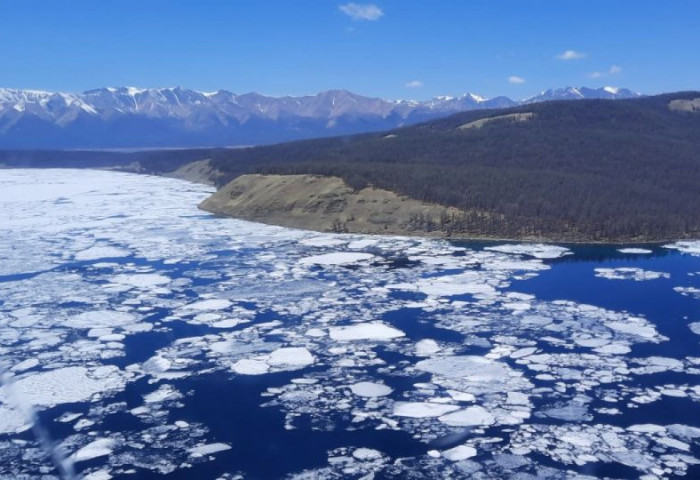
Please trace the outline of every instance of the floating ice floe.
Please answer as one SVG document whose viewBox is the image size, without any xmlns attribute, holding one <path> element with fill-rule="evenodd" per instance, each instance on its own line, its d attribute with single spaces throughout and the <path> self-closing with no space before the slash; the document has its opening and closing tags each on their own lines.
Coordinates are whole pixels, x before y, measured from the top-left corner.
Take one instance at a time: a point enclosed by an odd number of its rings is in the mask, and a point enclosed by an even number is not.
<svg viewBox="0 0 700 480">
<path fill-rule="evenodd" d="M 307 257 L 300 260 L 299 263 L 303 265 L 323 265 L 327 266 L 336 265 L 347 265 L 370 260 L 375 257 L 372 254 L 359 252 L 335 252 Z"/>
<path fill-rule="evenodd" d="M 688 326 L 692 332 L 698 335 L 700 335 L 700 322 L 693 322 L 695 323 L 690 323 Z"/>
<path fill-rule="evenodd" d="M 426 279 L 420 280 L 412 284 L 403 284 L 387 285 L 387 288 L 394 290 L 400 290 L 417 291 L 430 296 L 450 296 L 470 294 L 473 295 L 479 294 L 492 295 L 497 291 L 490 285 L 479 281 L 478 275 L 470 275 L 466 274 L 462 276 L 453 276 L 439 277 L 435 279 Z"/>
<path fill-rule="evenodd" d="M 431 339 L 422 339 L 415 344 L 416 355 L 425 357 L 430 356 L 436 353 L 440 352 L 441 348 L 435 340 Z"/>
<path fill-rule="evenodd" d="M 696 241 L 680 241 L 670 244 L 664 245 L 664 248 L 677 250 L 683 253 L 689 254 L 695 256 L 700 256 L 700 241 L 694 240 Z"/>
<path fill-rule="evenodd" d="M 194 457 L 199 457 L 209 455 L 220 452 L 229 450 L 232 448 L 230 445 L 223 443 L 212 443 L 191 448 L 187 451 Z"/>
<path fill-rule="evenodd" d="M 105 438 L 95 440 L 76 451 L 70 458 L 75 463 L 94 459 L 100 457 L 110 455 L 114 444 L 113 440 Z"/>
<path fill-rule="evenodd" d="M 29 370 L 38 366 L 40 361 L 36 358 L 29 358 L 14 365 L 11 369 L 14 372 L 23 372 Z"/>
<path fill-rule="evenodd" d="M 486 393 L 505 392 L 529 385 L 521 373 L 511 369 L 507 364 L 491 360 L 485 357 L 473 356 L 447 356 L 418 361 L 416 369 L 431 373 L 438 377 L 432 380 L 458 390 L 473 393 Z"/>
<path fill-rule="evenodd" d="M 380 397 L 388 395 L 394 390 L 386 385 L 372 382 L 359 382 L 349 386 L 350 390 L 356 395 L 363 397 Z"/>
<path fill-rule="evenodd" d="M 352 452 L 353 457 L 361 461 L 368 461 L 380 459 L 382 458 L 382 453 L 378 450 L 366 448 L 359 448 Z"/>
<path fill-rule="evenodd" d="M 231 306 L 232 302 L 226 299 L 205 299 L 187 305 L 182 308 L 187 310 L 210 311 L 223 310 Z"/>
<path fill-rule="evenodd" d="M 436 403 L 422 402 L 397 402 L 394 407 L 393 414 L 400 417 L 422 418 L 431 417 L 440 417 L 448 413 L 459 409 L 459 407 L 455 405 L 449 405 Z"/>
<path fill-rule="evenodd" d="M 678 286 L 673 288 L 673 290 L 685 296 L 692 296 L 700 298 L 700 288 L 692 287 L 682 287 Z"/>
<path fill-rule="evenodd" d="M 639 255 L 644 255 L 653 253 L 653 251 L 649 249 L 639 248 L 629 247 L 631 248 L 623 248 L 616 250 L 619 252 L 624 254 Z"/>
<path fill-rule="evenodd" d="M 644 270 L 639 268 L 631 267 L 621 267 L 617 268 L 595 268 L 595 276 L 612 280 L 630 280 L 639 281 L 654 280 L 663 278 L 667 279 L 671 277 L 669 273 Z"/>
<path fill-rule="evenodd" d="M 235 362 L 231 367 L 233 371 L 239 374 L 244 375 L 259 375 L 268 373 L 270 369 L 270 365 L 266 361 L 253 359 L 242 359 Z"/>
<path fill-rule="evenodd" d="M 314 363 L 315 358 L 305 347 L 284 347 L 276 350 L 271 353 L 267 361 L 271 367 L 277 367 L 300 368 L 305 367 Z"/>
<path fill-rule="evenodd" d="M 92 472 L 91 472 L 83 476 L 83 480 L 110 480 L 113 478 L 109 471 L 105 470 L 100 470 Z"/>
<path fill-rule="evenodd" d="M 328 235 L 312 236 L 312 237 L 300 239 L 299 242 L 302 245 L 313 247 L 335 247 L 347 244 L 347 239 L 335 238 L 329 234 Z"/>
<path fill-rule="evenodd" d="M 405 336 L 405 333 L 395 328 L 389 326 L 381 322 L 370 322 L 340 327 L 334 327 L 329 330 L 329 335 L 333 340 L 344 341 L 371 340 L 389 340 Z"/>
<path fill-rule="evenodd" d="M 29 429 L 32 425 L 28 423 L 24 415 L 19 412 L 16 408 L 13 408 L 8 405 L 4 404 L 7 400 L 0 397 L 0 422 L 0 434 L 19 433 Z"/>
<path fill-rule="evenodd" d="M 96 245 L 94 246 L 76 253 L 74 257 L 76 260 L 83 261 L 87 261 L 108 258 L 116 258 L 125 257 L 131 255 L 131 252 L 122 248 L 106 245 Z"/>
<path fill-rule="evenodd" d="M 26 401 L 29 405 L 47 407 L 68 403 L 73 403 L 87 401 L 96 395 L 103 396 L 123 389 L 126 383 L 126 376 L 116 366 L 107 365 L 91 368 L 81 366 L 67 367 L 32 374 L 14 381 L 13 388 L 21 402 Z"/>
<path fill-rule="evenodd" d="M 251 359 L 240 359 L 231 365 L 231 369 L 238 374 L 247 375 L 258 375 L 267 373 L 272 370 L 277 371 L 284 371 L 301 369 L 311 365 L 315 362 L 315 358 L 305 347 L 284 347 L 278 349 L 267 355 L 261 356 Z"/>
<path fill-rule="evenodd" d="M 674 476 L 683 476 L 690 465 L 697 464 L 698 460 L 684 453 L 687 443 L 673 439 L 661 425 L 659 428 L 648 425 L 634 431 L 629 431 L 623 428 L 605 424 L 585 425 L 569 424 L 565 425 L 522 425 L 511 439 L 511 450 L 525 453 L 536 452 L 547 456 L 559 463 L 581 466 L 600 462 L 609 463 L 618 463 L 632 468 L 641 474 L 640 478 L 654 478 Z"/>
<path fill-rule="evenodd" d="M 555 259 L 563 256 L 573 254 L 568 248 L 553 245 L 541 244 L 505 244 L 507 245 L 502 245 L 486 247 L 485 250 L 493 251 L 502 253 L 524 255 L 532 256 L 532 257 L 540 259 Z"/>
<path fill-rule="evenodd" d="M 442 416 L 439 419 L 441 422 L 451 426 L 467 427 L 491 425 L 496 421 L 494 416 L 481 406 L 471 406 L 464 409 L 452 412 Z"/>
<path fill-rule="evenodd" d="M 457 462 L 471 458 L 477 455 L 476 449 L 470 446 L 461 445 L 442 452 L 442 456 L 453 462 Z"/>
<path fill-rule="evenodd" d="M 108 310 L 92 311 L 84 312 L 70 318 L 64 322 L 64 325 L 72 328 L 91 329 L 103 327 L 104 328 L 112 328 L 123 327 L 132 324 L 137 323 L 138 319 L 132 313 Z"/>
<path fill-rule="evenodd" d="M 169 277 L 158 274 L 147 274 L 121 274 L 111 278 L 113 283 L 127 285 L 137 288 L 148 288 L 168 284 L 171 280 Z"/>
</svg>

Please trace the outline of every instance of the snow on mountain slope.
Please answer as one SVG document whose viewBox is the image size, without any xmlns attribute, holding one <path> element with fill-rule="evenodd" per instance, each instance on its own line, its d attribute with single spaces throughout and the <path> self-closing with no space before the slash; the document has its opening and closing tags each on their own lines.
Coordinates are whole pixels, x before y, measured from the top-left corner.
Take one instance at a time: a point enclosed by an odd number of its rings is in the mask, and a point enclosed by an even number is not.
<svg viewBox="0 0 700 480">
<path fill-rule="evenodd" d="M 535 103 L 544 101 L 563 100 L 594 99 L 617 99 L 636 98 L 643 95 L 624 88 L 610 87 L 609 86 L 597 89 L 593 89 L 585 87 L 576 88 L 570 87 L 555 89 L 550 89 L 530 98 L 523 100 L 523 104 Z"/>
<path fill-rule="evenodd" d="M 87 148 L 179 146 L 183 147 L 206 146 L 247 145 L 381 130 L 428 120 L 466 110 L 512 107 L 519 103 L 505 97 L 485 98 L 472 92 L 455 97 L 443 96 L 424 101 L 401 100 L 395 101 L 366 97 L 343 90 L 329 90 L 316 95 L 272 97 L 255 93 L 237 94 L 224 90 L 206 93 L 178 87 L 142 89 L 133 87 L 105 87 L 76 94 L 0 88 L 0 148 Z M 550 90 L 520 103 L 567 99 L 592 98 L 629 98 L 640 95 L 627 90 L 606 87 L 601 89 L 573 88 Z"/>
</svg>

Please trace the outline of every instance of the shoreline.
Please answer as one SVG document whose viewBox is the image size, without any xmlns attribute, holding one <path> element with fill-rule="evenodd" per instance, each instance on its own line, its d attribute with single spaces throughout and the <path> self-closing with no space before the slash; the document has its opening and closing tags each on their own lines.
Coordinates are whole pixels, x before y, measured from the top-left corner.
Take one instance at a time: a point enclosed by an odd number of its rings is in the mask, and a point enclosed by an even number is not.
<svg viewBox="0 0 700 480">
<path fill-rule="evenodd" d="M 259 218 L 246 218 L 246 216 L 235 215 L 218 211 L 213 211 L 202 207 L 203 201 L 198 208 L 218 217 L 244 220 L 272 226 L 277 226 L 319 233 L 348 234 L 386 236 L 397 236 L 445 240 L 459 242 L 497 242 L 538 243 L 583 246 L 587 245 L 604 247 L 635 246 L 647 245 L 654 247 L 659 247 L 673 242 L 700 240 L 700 237 L 680 237 L 660 239 L 654 239 L 598 240 L 543 237 L 506 237 L 479 235 L 462 235 L 458 234 L 446 235 L 439 232 L 434 233 L 429 232 L 421 233 L 413 231 L 404 231 L 370 232 L 359 230 L 339 232 L 326 231 L 307 227 L 299 222 L 294 222 L 294 217 L 288 216 L 285 222 L 275 222 Z M 140 175 L 149 175 L 172 179 L 195 184 L 213 186 L 210 182 L 204 180 L 203 176 L 192 176 L 188 177 L 171 175 L 172 172 L 160 173 L 145 172 L 127 168 L 102 167 L 82 168 L 57 166 L 53 167 L 20 167 L 4 165 L 0 165 L 0 169 L 5 170 L 28 169 L 32 170 L 59 169 L 110 171 Z M 222 186 L 215 194 L 222 190 Z M 128 166 L 133 168 L 133 164 Z"/>
<path fill-rule="evenodd" d="M 272 175 L 248 174 L 237 177 L 201 203 L 197 208 L 222 217 L 228 217 L 270 225 L 322 233 L 402 236 L 406 237 L 429 238 L 457 241 L 479 241 L 621 246 L 628 245 L 642 245 L 657 246 L 682 240 L 692 240 L 692 237 L 669 238 L 619 238 L 594 239 L 568 232 L 563 235 L 516 235 L 511 237 L 503 235 L 480 234 L 476 231 L 481 223 L 491 230 L 499 229 L 499 222 L 508 221 L 501 215 L 479 210 L 464 210 L 420 201 L 386 190 L 370 187 L 355 191 L 338 177 L 310 175 Z"/>
<path fill-rule="evenodd" d="M 619 241 L 568 240 L 559 240 L 546 237 L 526 238 L 493 237 L 485 236 L 462 236 L 454 235 L 450 236 L 410 233 L 371 233 L 359 231 L 333 232 L 318 230 L 287 224 L 265 222 L 259 219 L 252 219 L 212 212 L 198 206 L 199 209 L 213 215 L 217 218 L 240 220 L 271 226 L 294 229 L 322 234 L 347 235 L 357 235 L 420 238 L 461 242 L 502 242 L 532 244 L 540 243 L 564 246 L 568 245 L 579 246 L 613 247 L 630 246 L 641 246 L 662 247 L 667 244 L 682 241 L 693 241 L 700 240 L 700 238 L 679 238 L 659 240 Z"/>
</svg>

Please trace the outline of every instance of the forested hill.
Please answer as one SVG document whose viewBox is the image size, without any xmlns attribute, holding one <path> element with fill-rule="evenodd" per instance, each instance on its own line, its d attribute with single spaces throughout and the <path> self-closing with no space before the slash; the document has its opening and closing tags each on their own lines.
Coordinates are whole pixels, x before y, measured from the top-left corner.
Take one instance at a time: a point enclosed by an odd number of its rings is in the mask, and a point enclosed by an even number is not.
<svg viewBox="0 0 700 480">
<path fill-rule="evenodd" d="M 255 148 L 145 151 L 128 153 L 73 151 L 0 151 L 0 167 L 44 167 L 115 168 L 146 173 L 166 174 L 195 161 L 209 159 L 210 179 L 221 185 L 244 173 L 315 174 L 340 177 L 356 191 L 370 185 L 421 200 L 461 210 L 464 214 L 440 219 L 417 218 L 411 223 L 419 230 L 456 235 L 582 241 L 650 241 L 692 237 L 700 239 L 700 92 L 686 92 L 628 100 L 592 100 L 548 102 L 503 109 L 466 112 L 433 122 L 380 133 L 302 141 Z"/>
<path fill-rule="evenodd" d="M 371 185 L 426 201 L 477 213 L 448 220 L 452 223 L 441 228 L 455 232 L 475 232 L 484 236 L 589 241 L 643 241 L 700 236 L 700 99 L 700 92 L 686 92 L 631 100 L 587 100 L 576 102 L 549 102 L 504 109 L 462 113 L 436 121 L 382 133 L 295 142 L 241 150 L 216 152 L 211 165 L 224 173 L 227 180 L 246 172 L 285 174 L 314 174 L 339 176 L 356 189 Z M 437 228 L 430 221 L 424 228 Z"/>
</svg>

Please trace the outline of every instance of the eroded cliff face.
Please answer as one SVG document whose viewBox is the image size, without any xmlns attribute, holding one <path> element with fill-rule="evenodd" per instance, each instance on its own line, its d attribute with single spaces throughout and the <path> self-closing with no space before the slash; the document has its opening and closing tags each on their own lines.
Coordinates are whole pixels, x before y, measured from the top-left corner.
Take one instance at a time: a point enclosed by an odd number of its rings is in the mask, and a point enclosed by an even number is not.
<svg viewBox="0 0 700 480">
<path fill-rule="evenodd" d="M 202 203 L 199 208 L 213 213 L 257 222 L 318 231 L 387 234 L 445 236 L 452 235 L 451 220 L 467 213 L 460 210 L 426 203 L 400 196 L 390 191 L 372 188 L 354 191 L 341 178 L 306 175 L 244 175 L 235 179 Z M 458 232 L 464 236 L 469 232 Z"/>
<path fill-rule="evenodd" d="M 695 98 L 691 100 L 686 99 L 672 100 L 669 104 L 669 109 L 673 111 L 685 112 L 694 113 L 700 113 L 700 98 Z"/>
<path fill-rule="evenodd" d="M 163 174 L 164 177 L 175 178 L 208 185 L 215 185 L 217 181 L 222 174 L 217 170 L 211 167 L 209 159 L 205 159 L 201 160 L 195 161 L 186 164 L 174 171 Z"/>
</svg>

